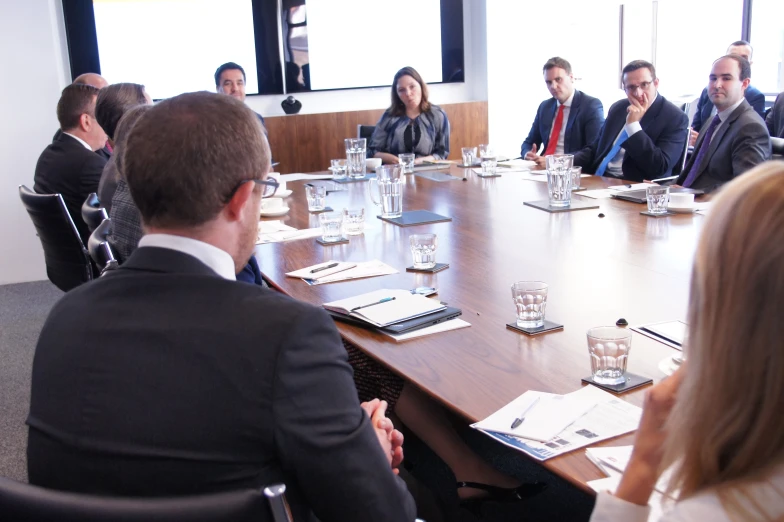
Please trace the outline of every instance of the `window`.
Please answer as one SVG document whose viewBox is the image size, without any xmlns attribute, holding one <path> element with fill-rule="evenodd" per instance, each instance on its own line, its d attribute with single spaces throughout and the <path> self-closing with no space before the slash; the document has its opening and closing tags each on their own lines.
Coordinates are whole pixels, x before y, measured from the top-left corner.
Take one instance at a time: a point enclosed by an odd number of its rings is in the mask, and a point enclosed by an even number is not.
<svg viewBox="0 0 784 522">
<path fill-rule="evenodd" d="M 773 94 L 781 92 L 784 88 L 784 4 L 779 0 L 753 0 L 752 5 L 750 41 L 754 49 L 752 72 L 752 84 L 766 94 Z"/>
</svg>

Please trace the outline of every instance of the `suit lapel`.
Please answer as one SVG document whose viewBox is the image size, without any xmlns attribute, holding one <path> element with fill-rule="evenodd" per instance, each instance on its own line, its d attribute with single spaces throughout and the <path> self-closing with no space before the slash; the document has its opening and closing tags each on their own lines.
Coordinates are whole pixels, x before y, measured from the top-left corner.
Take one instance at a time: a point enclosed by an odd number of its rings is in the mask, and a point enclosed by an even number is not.
<svg viewBox="0 0 784 522">
<path fill-rule="evenodd" d="M 557 108 L 557 101 L 554 97 L 548 100 L 548 104 L 542 111 L 542 120 L 540 130 L 542 136 L 543 146 L 545 150 L 548 145 L 552 126 Z"/>
<path fill-rule="evenodd" d="M 564 146 L 565 150 L 569 150 L 571 131 L 574 123 L 579 115 L 581 96 L 582 98 L 581 91 L 575 90 L 571 106 L 569 107 L 570 111 L 564 134 Z"/>
<path fill-rule="evenodd" d="M 740 105 L 731 113 L 725 122 L 723 122 L 713 136 L 704 160 L 697 175 L 699 177 L 709 164 L 712 157 L 731 128 L 735 120 L 746 110 L 746 106 L 750 107 L 747 101 L 744 99 Z"/>
</svg>

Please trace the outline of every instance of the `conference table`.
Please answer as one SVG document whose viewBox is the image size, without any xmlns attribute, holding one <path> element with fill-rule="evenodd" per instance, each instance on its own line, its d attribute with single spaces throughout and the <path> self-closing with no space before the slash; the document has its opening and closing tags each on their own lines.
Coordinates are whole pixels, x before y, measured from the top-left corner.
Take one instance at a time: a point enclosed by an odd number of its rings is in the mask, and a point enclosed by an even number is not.
<svg viewBox="0 0 784 522">
<path fill-rule="evenodd" d="M 403 210 L 429 210 L 453 219 L 448 222 L 402 227 L 377 219 L 381 209 L 372 203 L 367 182 L 339 184 L 344 190 L 327 194 L 327 205 L 336 210 L 365 207 L 366 231 L 344 244 L 322 247 L 314 238 L 258 245 L 255 252 L 263 273 L 273 286 L 296 299 L 317 305 L 383 288 L 437 287 L 438 299 L 462 310 L 462 318 L 472 326 L 398 343 L 375 331 L 337 322 L 341 335 L 471 423 L 484 418 L 528 390 L 564 394 L 578 390 L 591 371 L 585 332 L 591 327 L 613 325 L 622 317 L 632 326 L 686 318 L 691 267 L 701 225 L 707 217 L 697 213 L 655 218 L 639 214 L 646 206 L 614 199 L 588 199 L 575 192 L 574 199 L 599 204 L 598 209 L 551 213 L 524 205 L 526 201 L 547 200 L 547 185 L 524 174 L 499 170 L 501 177 L 479 178 L 472 170 L 455 166 L 438 171 L 445 182 L 426 178 L 433 173 L 406 174 L 403 192 Z M 531 337 L 505 327 L 516 319 L 510 286 L 520 280 L 545 281 L 549 286 L 545 317 L 564 325 L 563 330 Z M 397 274 L 314 286 L 288 276 L 284 273 L 328 261 L 367 261 L 378 259 L 399 270 Z M 659 368 L 660 362 L 680 352 L 666 345 L 634 332 L 627 370 L 658 382 L 665 376 Z M 587 481 L 605 477 L 580 449 L 542 463 L 544 467 L 590 493 Z M 426 231 L 438 234 L 437 261 L 450 264 L 448 269 L 434 274 L 406 272 L 412 261 L 408 236 Z M 319 227 L 317 214 L 308 213 L 303 181 L 287 183 L 293 194 L 284 200 L 291 210 L 280 221 L 298 229 Z M 600 189 L 628 182 L 592 176 L 581 179 L 583 188 Z M 647 386 L 619 395 L 621 399 L 640 406 Z M 604 442 L 599 445 L 632 445 L 633 433 Z"/>
</svg>

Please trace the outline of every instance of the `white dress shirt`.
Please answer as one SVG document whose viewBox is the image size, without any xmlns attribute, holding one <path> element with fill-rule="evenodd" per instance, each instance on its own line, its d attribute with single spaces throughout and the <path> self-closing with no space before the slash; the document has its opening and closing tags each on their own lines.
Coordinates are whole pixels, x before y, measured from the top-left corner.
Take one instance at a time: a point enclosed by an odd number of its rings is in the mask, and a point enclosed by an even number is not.
<svg viewBox="0 0 784 522">
<path fill-rule="evenodd" d="M 555 154 L 564 154 L 564 147 L 565 133 L 570 113 L 570 109 L 574 96 L 575 91 L 573 91 L 569 98 L 562 104 L 559 102 L 557 103 L 556 116 L 557 118 L 557 112 L 563 104 L 564 109 L 562 125 L 557 140 L 556 145 Z M 548 135 L 552 136 L 552 131 L 555 125 L 555 117 Z"/>
<path fill-rule="evenodd" d="M 618 153 L 609 163 L 605 173 L 615 177 L 622 177 L 622 164 L 625 154 L 625 150 L 622 146 Z M 638 122 L 632 122 L 632 123 L 624 125 L 613 143 L 613 147 L 620 137 L 625 129 L 628 135 L 627 139 L 629 138 L 634 134 L 642 130 L 641 124 Z M 658 95 L 657 92 L 649 104 L 649 108 L 653 105 Z"/>
<path fill-rule="evenodd" d="M 233 259 L 227 252 L 207 243 L 190 238 L 167 234 L 147 234 L 139 242 L 138 248 L 149 247 L 165 248 L 178 251 L 196 258 L 225 279 L 236 280 L 235 265 Z"/>
<path fill-rule="evenodd" d="M 80 143 L 86 148 L 91 151 L 93 151 L 93 150 L 90 145 L 80 138 L 72 134 L 65 132 L 61 133 L 71 137 L 76 140 Z"/>
</svg>

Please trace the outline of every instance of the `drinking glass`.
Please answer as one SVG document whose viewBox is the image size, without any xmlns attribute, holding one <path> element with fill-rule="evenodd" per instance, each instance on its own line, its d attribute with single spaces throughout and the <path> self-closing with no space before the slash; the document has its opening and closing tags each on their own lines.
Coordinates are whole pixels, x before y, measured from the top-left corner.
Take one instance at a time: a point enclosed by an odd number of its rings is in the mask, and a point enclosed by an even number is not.
<svg viewBox="0 0 784 522">
<path fill-rule="evenodd" d="M 559 208 L 569 207 L 571 203 L 572 183 L 572 177 L 571 170 L 546 170 L 547 177 L 549 201 L 549 206 Z"/>
<path fill-rule="evenodd" d="M 343 209 L 343 221 L 345 230 L 347 235 L 358 235 L 363 233 L 364 229 L 365 213 L 363 208 L 358 209 Z"/>
<path fill-rule="evenodd" d="M 474 163 L 477 156 L 477 147 L 461 147 L 462 159 L 462 166 L 472 166 Z"/>
<path fill-rule="evenodd" d="M 417 234 L 411 235 L 409 239 L 411 251 L 413 256 L 413 267 L 416 269 L 429 269 L 435 267 L 436 263 L 435 258 L 435 254 L 437 246 L 437 238 L 436 234 L 429 233 L 425 234 Z"/>
<path fill-rule="evenodd" d="M 306 191 L 306 195 L 308 206 L 308 210 L 311 212 L 323 210 L 326 206 L 325 202 L 326 196 L 326 187 L 322 185 L 305 184 Z"/>
<path fill-rule="evenodd" d="M 613 326 L 591 328 L 586 332 L 591 363 L 591 369 L 594 380 L 598 383 L 612 385 L 624 383 L 628 356 L 631 346 L 632 334 L 630 330 Z"/>
<path fill-rule="evenodd" d="M 342 239 L 342 235 L 343 213 L 337 212 L 326 212 L 319 215 L 319 220 L 322 236 L 322 241 L 327 242 L 334 242 Z"/>
<path fill-rule="evenodd" d="M 381 217 L 388 218 L 394 218 L 402 216 L 402 165 L 398 164 L 396 165 L 383 165 L 376 168 L 376 178 L 369 179 L 369 187 L 371 199 L 375 205 L 381 206 L 382 212 Z"/>
<path fill-rule="evenodd" d="M 346 179 L 347 175 L 347 159 L 332 159 L 330 169 L 329 169 L 332 173 L 334 179 Z"/>
<path fill-rule="evenodd" d="M 350 138 L 344 140 L 345 146 L 348 169 L 348 177 L 355 179 L 361 179 L 365 177 L 366 173 L 366 138 Z"/>
<path fill-rule="evenodd" d="M 489 152 L 492 152 L 492 148 L 490 144 L 481 144 L 478 146 L 479 156 L 480 158 L 485 155 Z"/>
<path fill-rule="evenodd" d="M 668 211 L 669 195 L 669 186 L 652 185 L 647 187 L 646 188 L 646 195 L 648 210 L 649 214 L 664 214 Z"/>
<path fill-rule="evenodd" d="M 495 176 L 497 169 L 497 160 L 496 156 L 491 151 L 487 151 L 481 158 L 481 168 L 482 176 Z"/>
<path fill-rule="evenodd" d="M 548 288 L 546 283 L 538 281 L 520 281 L 515 283 L 511 287 L 512 295 L 516 308 L 517 314 L 517 318 L 516 322 L 519 327 L 526 328 L 535 328 L 543 326 L 544 322 Z"/>
<path fill-rule="evenodd" d="M 574 155 L 568 154 L 560 154 L 558 155 L 549 155 L 545 157 L 546 163 L 546 169 L 549 171 L 572 171 Z"/>
<path fill-rule="evenodd" d="M 398 155 L 400 163 L 403 167 L 403 174 L 410 174 L 414 172 L 414 167 L 415 153 L 404 153 Z"/>
<path fill-rule="evenodd" d="M 572 167 L 571 171 L 572 175 L 572 191 L 580 189 L 581 173 L 582 167 Z"/>
</svg>

